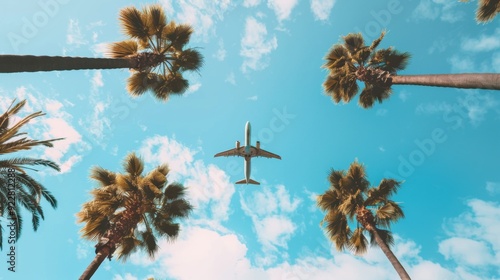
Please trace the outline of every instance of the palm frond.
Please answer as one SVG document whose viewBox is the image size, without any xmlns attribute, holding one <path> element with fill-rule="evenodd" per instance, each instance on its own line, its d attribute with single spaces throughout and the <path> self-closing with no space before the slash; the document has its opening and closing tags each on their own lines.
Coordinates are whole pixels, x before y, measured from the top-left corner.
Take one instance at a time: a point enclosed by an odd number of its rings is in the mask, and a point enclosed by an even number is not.
<svg viewBox="0 0 500 280">
<path fill-rule="evenodd" d="M 480 0 L 479 2 L 479 6 L 476 12 L 476 21 L 481 22 L 485 23 L 491 21 L 499 12 L 500 14 L 500 1 L 498 0 Z"/>
<path fill-rule="evenodd" d="M 176 62 L 179 66 L 181 70 L 189 70 L 193 71 L 194 70 L 198 70 L 203 64 L 203 58 L 200 52 L 195 49 L 190 48 L 190 49 L 183 50 L 179 56 L 175 59 L 175 64 Z"/>
<path fill-rule="evenodd" d="M 135 252 L 137 251 L 141 243 L 142 242 L 134 237 L 134 236 L 130 235 L 122 238 L 120 242 L 119 246 L 116 252 L 115 251 L 115 255 L 117 255 L 117 259 L 118 259 L 124 262 Z"/>
<path fill-rule="evenodd" d="M 377 229 L 375 229 L 382 240 L 387 246 L 393 246 L 394 244 L 394 240 L 391 232 L 387 230 Z M 375 238 L 374 234 L 370 231 L 370 242 L 371 246 L 379 246 Z"/>
<path fill-rule="evenodd" d="M 369 48 L 370 52 L 372 52 L 377 48 L 384 37 L 386 33 L 386 32 L 384 29 L 379 37 L 380 38 L 375 39 L 372 43 Z"/>
<path fill-rule="evenodd" d="M 141 239 L 143 240 L 142 247 L 146 249 L 147 252 L 150 257 L 154 257 L 155 254 L 158 249 L 157 240 L 153 233 L 150 231 L 146 230 L 146 231 L 140 233 Z"/>
<path fill-rule="evenodd" d="M 175 26 L 175 29 L 171 30 L 171 32 L 167 34 L 166 33 L 166 38 L 170 41 L 172 46 L 177 50 L 182 50 L 185 45 L 189 42 L 191 34 L 192 34 L 194 30 L 193 30 L 191 26 L 184 24 L 180 24 Z"/>
<path fill-rule="evenodd" d="M 111 185 L 115 183 L 116 175 L 116 174 L 110 171 L 98 166 L 91 168 L 90 178 L 94 179 L 94 180 L 98 181 L 101 186 L 106 186 Z"/>
<path fill-rule="evenodd" d="M 338 75 L 328 75 L 326 80 L 323 84 L 324 91 L 325 91 L 327 95 L 331 96 L 333 100 L 335 103 L 339 103 L 342 99 L 342 93 L 340 89 L 340 76 Z"/>
<path fill-rule="evenodd" d="M 134 153 L 130 153 L 125 159 L 123 165 L 125 171 L 135 178 L 141 175 L 144 169 L 144 164 L 142 160 Z"/>
<path fill-rule="evenodd" d="M 172 200 L 178 199 L 179 198 L 185 195 L 186 188 L 182 185 L 182 184 L 175 182 L 170 184 L 165 188 L 164 192 L 165 196 L 165 199 Z"/>
<path fill-rule="evenodd" d="M 380 207 L 376 210 L 375 215 L 378 219 L 383 221 L 387 221 L 386 225 L 390 222 L 395 222 L 400 219 L 405 217 L 401 207 L 395 202 L 388 200 Z"/>
<path fill-rule="evenodd" d="M 368 245 L 368 241 L 363 233 L 364 229 L 362 228 L 356 228 L 353 233 L 349 241 L 356 255 L 360 255 L 366 253 Z"/>
<path fill-rule="evenodd" d="M 139 50 L 139 46 L 135 40 L 126 40 L 124 41 L 112 43 L 108 46 L 109 49 L 107 53 L 110 57 L 115 58 L 123 58 L 132 56 L 137 54 Z"/>
<path fill-rule="evenodd" d="M 161 236 L 163 236 L 167 237 L 167 240 L 171 241 L 177 238 L 178 235 L 180 230 L 180 225 L 177 223 L 172 223 L 166 220 L 162 219 L 154 223 L 155 229 Z"/>
<path fill-rule="evenodd" d="M 149 36 L 148 25 L 142 13 L 136 7 L 130 6 L 131 7 L 126 7 L 120 10 L 119 19 L 123 29 L 124 33 L 132 38 L 147 40 Z"/>
<path fill-rule="evenodd" d="M 344 44 L 345 48 L 348 50 L 351 55 L 354 54 L 361 49 L 364 45 L 364 40 L 361 34 L 362 33 L 351 33 L 344 37 L 343 36 Z"/>
<path fill-rule="evenodd" d="M 350 238 L 352 233 L 347 223 L 346 217 L 339 211 L 330 211 L 325 217 L 324 221 L 325 225 L 325 230 L 328 236 L 332 242 L 334 242 L 338 251 L 342 251 L 346 249 L 351 249 L 352 245 L 350 242 Z"/>
<path fill-rule="evenodd" d="M 321 67 L 331 70 L 343 67 L 349 57 L 348 51 L 343 45 L 337 44 L 333 46 L 325 57 L 326 63 Z"/>
<path fill-rule="evenodd" d="M 148 27 L 149 35 L 156 35 L 160 37 L 162 32 L 166 25 L 166 16 L 164 11 L 161 5 L 157 4 L 152 4 L 154 5 L 149 5 L 145 8 L 143 10 L 143 14 L 148 18 L 147 23 L 148 23 Z"/>
<path fill-rule="evenodd" d="M 170 202 L 166 203 L 162 206 L 161 211 L 170 217 L 174 218 L 181 217 L 187 217 L 191 211 L 192 211 L 193 207 L 187 200 L 183 199 L 177 199 Z"/>
<path fill-rule="evenodd" d="M 154 78 L 155 78 L 155 74 L 150 73 L 146 72 L 134 72 L 127 80 L 127 87 L 126 85 L 127 92 L 129 92 L 132 96 L 136 97 L 140 96 L 148 90 L 153 88 L 156 82 Z"/>
<path fill-rule="evenodd" d="M 387 200 L 390 195 L 396 194 L 399 188 L 401 183 L 393 179 L 382 179 L 379 185 L 375 188 L 370 189 L 367 194 L 368 194 L 367 198 L 365 201 L 365 206 L 371 206 L 383 201 Z"/>
</svg>

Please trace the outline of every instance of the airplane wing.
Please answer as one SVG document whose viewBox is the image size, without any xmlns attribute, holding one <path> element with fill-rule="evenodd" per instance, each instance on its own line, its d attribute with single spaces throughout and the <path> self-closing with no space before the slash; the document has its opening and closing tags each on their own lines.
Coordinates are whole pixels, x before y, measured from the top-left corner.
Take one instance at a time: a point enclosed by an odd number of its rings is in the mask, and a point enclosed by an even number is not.
<svg viewBox="0 0 500 280">
<path fill-rule="evenodd" d="M 280 159 L 282 158 L 278 155 L 267 151 L 259 148 L 258 150 L 256 147 L 252 146 L 251 149 L 251 156 L 254 157 L 260 157 L 273 158 Z"/>
<path fill-rule="evenodd" d="M 238 147 L 240 148 L 235 148 L 225 151 L 218 153 L 213 157 L 225 156 L 227 157 L 230 156 L 244 156 L 244 147 Z"/>
</svg>

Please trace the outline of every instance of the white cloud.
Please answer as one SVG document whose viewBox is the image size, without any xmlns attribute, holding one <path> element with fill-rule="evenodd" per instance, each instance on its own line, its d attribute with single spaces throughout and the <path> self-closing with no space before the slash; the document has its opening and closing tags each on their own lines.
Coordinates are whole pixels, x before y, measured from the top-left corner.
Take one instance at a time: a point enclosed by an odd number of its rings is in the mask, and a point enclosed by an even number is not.
<svg viewBox="0 0 500 280">
<path fill-rule="evenodd" d="M 499 103 L 493 96 L 489 94 L 475 93 L 467 93 L 464 98 L 459 98 L 459 105 L 464 108 L 470 121 L 473 125 L 477 125 L 482 122 L 489 111 L 495 109 Z"/>
<path fill-rule="evenodd" d="M 483 242 L 473 240 L 467 238 L 453 237 L 442 241 L 439 245 L 439 252 L 447 259 L 453 259 L 459 264 L 473 266 L 484 266 L 490 264 L 490 260 L 494 259 L 491 255 L 488 246 Z"/>
<path fill-rule="evenodd" d="M 496 194 L 500 194 L 500 183 L 498 182 L 487 182 L 486 185 L 486 189 L 489 193 L 493 195 Z"/>
<path fill-rule="evenodd" d="M 76 20 L 70 19 L 67 31 L 66 39 L 66 43 L 72 46 L 79 47 L 88 43 L 84 38 L 84 37 L 81 32 L 78 21 Z"/>
<path fill-rule="evenodd" d="M 111 100 L 108 96 L 103 98 L 99 91 L 104 85 L 103 77 L 101 70 L 95 70 L 90 80 L 91 89 L 90 94 L 87 98 L 93 108 L 92 112 L 79 120 L 79 124 L 86 129 L 89 134 L 95 139 L 94 143 L 98 143 L 102 148 L 106 147 L 105 137 L 111 133 L 111 120 L 106 116 L 106 112 L 111 103 Z"/>
<path fill-rule="evenodd" d="M 497 28 L 493 34 L 489 36 L 489 35 L 482 34 L 479 38 L 465 38 L 462 42 L 461 46 L 463 50 L 467 51 L 478 52 L 491 51 L 500 48 L 500 28 Z"/>
<path fill-rule="evenodd" d="M 225 59 L 226 55 L 226 51 L 224 47 L 224 43 L 222 39 L 220 39 L 219 42 L 219 47 L 217 51 L 214 55 L 214 56 L 217 60 L 222 61 Z"/>
<path fill-rule="evenodd" d="M 256 95 L 253 96 L 249 97 L 248 96 L 247 100 L 256 101 L 258 100 L 258 96 Z"/>
<path fill-rule="evenodd" d="M 88 246 L 87 246 L 83 243 L 78 243 L 77 246 L 76 251 L 77 255 L 77 259 L 83 259 L 87 258 L 88 255 L 89 257 L 89 253 Z"/>
<path fill-rule="evenodd" d="M 129 273 L 126 273 L 124 277 L 123 277 L 120 275 L 115 275 L 113 278 L 113 280 L 138 280 L 138 278 Z"/>
<path fill-rule="evenodd" d="M 234 72 L 230 72 L 227 77 L 226 76 L 225 82 L 227 82 L 233 85 L 236 85 L 235 75 Z"/>
<path fill-rule="evenodd" d="M 302 201 L 297 197 L 291 198 L 289 193 L 283 185 L 278 185 L 273 193 L 269 186 L 264 186 L 262 190 L 254 191 L 249 195 L 244 195 L 240 192 L 240 204 L 245 214 L 251 217 L 257 237 L 263 248 L 265 254 L 272 256 L 278 248 L 287 248 L 287 243 L 297 229 L 297 225 L 291 220 L 291 215 Z"/>
<path fill-rule="evenodd" d="M 397 96 L 404 102 L 406 102 L 406 101 L 409 97 L 411 94 L 408 92 L 404 90 L 403 90 L 399 92 Z"/>
<path fill-rule="evenodd" d="M 192 93 L 200 89 L 202 84 L 198 82 L 199 83 L 195 83 L 188 86 L 190 87 L 187 89 L 187 93 Z"/>
<path fill-rule="evenodd" d="M 416 108 L 416 113 L 419 114 L 428 114 L 443 113 L 447 113 L 452 111 L 454 107 L 450 104 L 446 102 L 432 102 L 434 103 L 419 104 Z"/>
<path fill-rule="evenodd" d="M 200 39 L 207 42 L 211 36 L 215 35 L 215 26 L 217 22 L 222 21 L 223 15 L 231 6 L 231 0 L 180 0 L 178 1 L 164 0 L 159 1 L 164 7 L 169 18 L 175 18 L 177 22 L 190 24 L 195 31 L 193 35 L 195 40 Z"/>
<path fill-rule="evenodd" d="M 450 63 L 452 67 L 452 71 L 455 72 L 471 72 L 475 70 L 474 62 L 471 58 L 467 56 L 463 57 L 457 55 L 453 55 L 449 60 Z"/>
<path fill-rule="evenodd" d="M 335 0 L 311 0 L 311 4 L 310 6 L 316 20 L 320 20 L 323 21 L 327 20 L 330 15 L 330 13 L 335 3 Z"/>
<path fill-rule="evenodd" d="M 247 72 L 248 69 L 257 70 L 262 70 L 268 66 L 268 60 L 267 55 L 277 48 L 277 40 L 275 36 L 271 38 L 267 38 L 267 30 L 265 25 L 252 17 L 248 17 L 246 20 L 245 29 L 245 34 L 241 41 L 241 47 L 240 54 L 244 59 L 242 67 L 242 72 Z"/>
<path fill-rule="evenodd" d="M 269 8 L 270 8 L 274 11 L 279 22 L 289 18 L 294 7 L 297 5 L 298 1 L 296 0 L 268 0 L 267 4 Z"/>
<path fill-rule="evenodd" d="M 462 275 L 476 274 L 473 276 L 479 279 L 488 279 L 487 275 L 482 275 L 486 270 L 477 268 L 478 266 L 487 267 L 497 271 L 500 266 L 500 240 L 497 235 L 500 231 L 500 205 L 496 202 L 489 202 L 477 199 L 474 199 L 467 202 L 469 209 L 457 217 L 446 221 L 445 226 L 446 233 L 449 237 L 439 243 L 439 251 L 445 258 L 453 261 L 457 266 L 462 268 Z"/>
<path fill-rule="evenodd" d="M 93 88 L 96 89 L 97 89 L 104 86 L 104 82 L 103 82 L 101 70 L 97 70 L 94 72 L 94 76 L 92 78 L 91 83 Z"/>
<path fill-rule="evenodd" d="M 456 1 L 434 0 L 421 0 L 415 9 L 412 13 L 412 19 L 417 20 L 434 20 L 439 19 L 444 22 L 453 23 L 462 20 L 464 17 L 464 13 L 460 11 L 456 8 L 460 3 Z"/>
<path fill-rule="evenodd" d="M 261 1 L 259 0 L 244 0 L 243 5 L 245 7 L 254 7 L 259 5 Z"/>
</svg>

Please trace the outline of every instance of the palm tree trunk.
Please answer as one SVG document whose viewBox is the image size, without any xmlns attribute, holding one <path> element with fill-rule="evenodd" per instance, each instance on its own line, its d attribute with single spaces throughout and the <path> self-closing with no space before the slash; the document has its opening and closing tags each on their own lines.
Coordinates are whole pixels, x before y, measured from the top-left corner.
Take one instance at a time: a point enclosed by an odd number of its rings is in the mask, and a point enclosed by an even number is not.
<svg viewBox="0 0 500 280">
<path fill-rule="evenodd" d="M 378 245 L 387 257 L 391 263 L 402 280 L 411 280 L 410 276 L 408 274 L 397 258 L 390 249 L 387 245 L 382 239 L 378 233 L 377 229 L 374 227 L 368 227 L 371 229 L 368 229 L 373 235 Z"/>
<path fill-rule="evenodd" d="M 45 71 L 70 70 L 95 69 L 106 69 L 129 68 L 135 68 L 137 64 L 136 60 L 131 58 L 96 58 L 74 57 L 48 56 L 16 55 L 0 55 L 0 73 L 30 72 Z"/>
<path fill-rule="evenodd" d="M 94 259 L 86 269 L 83 273 L 79 279 L 80 280 L 87 280 L 91 278 L 100 265 L 109 254 L 110 250 L 108 246 L 102 246 L 98 252 L 97 253 Z"/>
<path fill-rule="evenodd" d="M 417 85 L 443 87 L 463 88 L 486 89 L 500 90 L 500 74 L 494 73 L 467 73 L 465 74 L 445 74 L 423 75 L 405 75 L 401 76 L 395 75 L 391 76 L 392 84 L 400 84 Z"/>
</svg>

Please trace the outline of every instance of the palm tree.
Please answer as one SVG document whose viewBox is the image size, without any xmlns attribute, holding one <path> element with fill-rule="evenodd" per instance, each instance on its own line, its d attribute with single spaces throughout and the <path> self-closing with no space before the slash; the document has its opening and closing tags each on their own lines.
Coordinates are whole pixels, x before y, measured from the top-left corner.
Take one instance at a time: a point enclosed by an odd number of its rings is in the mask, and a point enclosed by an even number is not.
<svg viewBox="0 0 500 280">
<path fill-rule="evenodd" d="M 54 196 L 40 183 L 26 173 L 25 169 L 35 170 L 30 166 L 45 166 L 60 171 L 59 166 L 55 163 L 49 160 L 21 157 L 7 159 L 0 159 L 0 217 L 6 215 L 11 219 L 16 221 L 16 241 L 20 236 L 22 229 L 22 219 L 20 209 L 22 207 L 29 211 L 32 216 L 32 225 L 35 232 L 38 228 L 40 223 L 40 218 L 44 220 L 44 216 L 40 201 L 42 197 L 54 208 L 57 208 L 57 202 Z M 24 132 L 19 130 L 31 120 L 44 115 L 42 112 L 35 112 L 23 118 L 16 123 L 10 126 L 12 116 L 18 113 L 26 103 L 25 99 L 14 105 L 14 100 L 5 113 L 0 116 L 0 155 L 16 152 L 23 150 L 27 150 L 40 145 L 48 147 L 53 147 L 52 142 L 61 139 L 39 140 L 29 139 Z M 2 249 L 2 231 L 3 229 L 0 223 L 0 249 Z"/>
<path fill-rule="evenodd" d="M 478 8 L 476 12 L 476 20 L 479 24 L 479 22 L 485 23 L 491 21 L 500 11 L 500 0 L 479 0 L 478 3 Z M 459 0 L 462 2 L 469 2 L 469 0 Z"/>
<path fill-rule="evenodd" d="M 108 54 L 111 58 L 54 57 L 40 56 L 0 55 L 0 73 L 27 72 L 62 70 L 97 69 L 106 69 L 129 68 L 133 74 L 128 78 L 127 91 L 134 96 L 142 95 L 146 91 L 150 89 L 158 100 L 166 101 L 170 94 L 182 93 L 188 88 L 189 84 L 187 80 L 183 78 L 182 74 L 185 70 L 196 71 L 200 69 L 203 63 L 203 58 L 199 51 L 193 48 L 185 48 L 190 39 L 193 30 L 189 25 L 177 24 L 173 21 L 167 22 L 166 16 L 163 9 L 160 5 L 151 5 L 139 10 L 134 7 L 127 7 L 121 10 L 119 18 L 124 32 L 131 39 L 110 44 Z"/>
<path fill-rule="evenodd" d="M 86 223 L 80 232 L 83 238 L 98 242 L 96 246 L 96 256 L 79 279 L 89 279 L 107 256 L 110 260 L 114 252 L 120 260 L 125 261 L 131 254 L 139 249 L 145 249 L 152 258 L 158 249 L 157 237 L 164 237 L 172 241 L 177 237 L 180 229 L 179 224 L 175 222 L 175 218 L 186 218 L 192 209 L 191 205 L 184 199 L 185 189 L 180 183 L 167 184 L 167 175 L 169 171 L 167 165 L 161 165 L 146 175 L 142 175 L 144 167 L 144 162 L 132 152 L 125 158 L 123 166 L 126 172 L 125 174 L 115 173 L 99 167 L 93 167 L 90 177 L 98 182 L 98 187 L 90 192 L 93 197 L 91 201 L 84 203 L 81 210 L 77 215 L 79 223 Z"/>
<path fill-rule="evenodd" d="M 401 84 L 444 87 L 490 89 L 500 90 L 500 74 L 494 73 L 456 74 L 412 75 L 399 76 L 396 72 L 405 68 L 411 55 L 406 52 L 402 53 L 390 47 L 385 49 L 376 50 L 386 33 L 382 31 L 382 34 L 368 46 L 364 43 L 363 35 L 351 33 L 343 38 L 344 44 L 335 44 L 325 57 L 326 63 L 322 66 L 330 71 L 323 85 L 325 92 L 332 97 L 336 104 L 343 100 L 346 104 L 359 92 L 358 80 L 364 82 L 365 86 L 359 97 L 359 104 L 364 108 L 371 108 L 375 101 L 381 102 L 389 97 L 392 91 L 391 86 Z"/>
<path fill-rule="evenodd" d="M 329 176 L 330 188 L 317 197 L 317 206 L 327 213 L 320 224 L 332 242 L 334 242 L 338 251 L 350 249 L 356 254 L 364 254 L 367 250 L 368 242 L 364 232 L 369 232 L 371 245 L 378 245 L 382 250 L 396 270 L 401 279 L 410 279 L 404 268 L 389 248 L 394 242 L 392 234 L 389 230 L 390 224 L 405 216 L 401 208 L 396 202 L 388 199 L 391 195 L 396 193 L 401 183 L 392 179 L 383 179 L 377 187 L 370 188 L 366 176 L 364 167 L 355 160 L 350 166 L 348 171 L 338 170 L 332 170 Z M 356 229 L 352 232 L 349 223 L 354 221 L 355 216 L 357 223 Z"/>
</svg>

